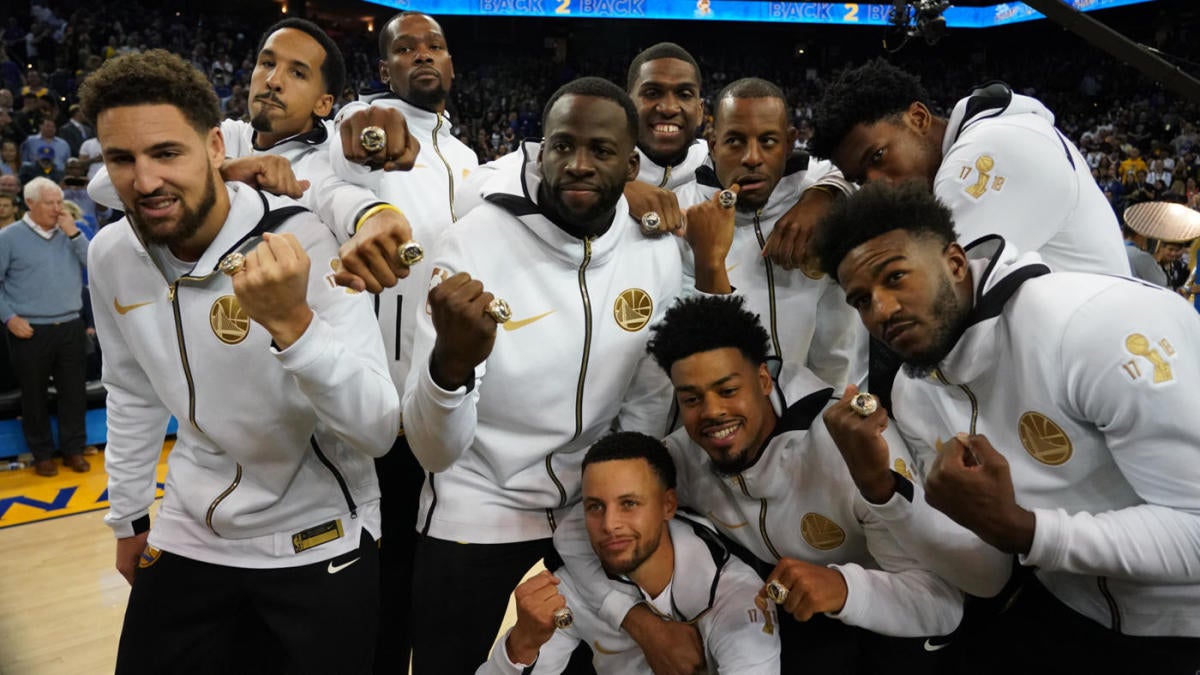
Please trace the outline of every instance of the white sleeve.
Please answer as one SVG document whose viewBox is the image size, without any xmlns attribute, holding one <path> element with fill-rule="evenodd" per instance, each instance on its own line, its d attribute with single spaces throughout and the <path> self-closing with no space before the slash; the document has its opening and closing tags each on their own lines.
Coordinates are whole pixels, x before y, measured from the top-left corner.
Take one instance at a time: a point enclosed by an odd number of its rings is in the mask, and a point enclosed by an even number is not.
<svg viewBox="0 0 1200 675">
<path fill-rule="evenodd" d="M 330 139 L 328 151 L 330 164 L 335 174 L 344 181 L 363 187 L 375 194 L 379 194 L 382 178 L 385 172 L 381 170 L 373 170 L 369 167 L 349 161 L 344 154 L 340 133 L 341 126 L 344 119 L 349 113 L 368 108 L 368 103 L 356 101 L 345 105 L 336 115 Z"/>
<path fill-rule="evenodd" d="M 964 597 L 960 591 L 912 558 L 900 545 L 885 525 L 870 512 L 860 494 L 856 499 L 864 515 L 863 524 L 869 551 L 882 570 L 868 570 L 856 564 L 829 565 L 843 574 L 848 592 L 845 604 L 840 612 L 828 614 L 833 618 L 881 634 L 902 637 L 922 637 L 949 634 L 955 630 L 962 618 Z"/>
<path fill-rule="evenodd" d="M 507 653 L 506 646 L 507 639 L 512 630 L 510 627 L 495 644 L 488 660 L 477 669 L 475 675 L 521 675 L 531 668 L 536 675 L 555 675 L 565 670 L 573 652 L 580 640 L 564 630 L 557 630 L 548 642 L 542 645 L 535 663 L 531 664 L 512 663 Z"/>
<path fill-rule="evenodd" d="M 722 574 L 712 612 L 701 620 L 705 628 L 705 646 L 713 661 L 717 672 L 723 675 L 777 675 L 781 672 L 780 656 L 781 652 L 777 612 L 772 605 L 765 611 L 757 607 L 755 599 L 762 584 L 761 579 L 748 568 L 741 566 L 734 559 L 729 562 Z"/>
<path fill-rule="evenodd" d="M 1200 398 L 1200 317 L 1186 302 L 1171 292 L 1123 281 L 1076 310 L 1056 354 L 1071 412 L 1103 432 L 1106 446 L 1128 483 L 1146 503 L 1100 513 L 1037 508 L 1034 540 L 1030 553 L 1019 560 L 1048 570 L 1129 579 L 1145 582 L 1192 583 L 1200 566 L 1200 429 L 1196 424 L 1197 402 Z M 1126 340 L 1135 335 L 1143 336 L 1161 364 L 1157 369 L 1149 358 L 1129 353 Z"/>
<path fill-rule="evenodd" d="M 270 349 L 284 369 L 290 373 L 322 422 L 351 447 L 372 456 L 382 456 L 392 447 L 400 428 L 400 401 L 389 374 L 383 343 L 368 294 L 351 293 L 335 284 L 320 271 L 331 269 L 330 264 L 337 259 L 337 244 L 322 225 L 313 220 L 311 230 L 296 231 L 310 258 L 311 269 L 307 294 L 314 316 L 306 332 L 285 350 Z M 294 223 L 290 222 L 283 229 L 290 232 Z M 292 219 L 313 218 L 307 214 Z M 309 232 L 320 234 L 313 238 Z"/>
<path fill-rule="evenodd" d="M 868 507 L 889 531 L 902 548 L 925 567 L 970 594 L 982 597 L 993 597 L 1002 590 L 1012 572 L 1012 557 L 984 542 L 973 532 L 959 525 L 926 502 L 923 490 L 923 469 L 933 461 L 934 450 L 924 447 L 924 456 L 914 463 L 907 450 L 903 430 L 889 426 L 883 435 L 889 446 L 893 463 L 899 458 L 911 468 L 912 500 L 897 491 L 887 503 L 877 505 L 868 503 Z M 920 442 L 916 440 L 911 447 L 921 447 Z"/>
<path fill-rule="evenodd" d="M 353 236 L 358 215 L 372 205 L 383 203 L 371 190 L 345 180 L 336 174 L 330 163 L 331 152 L 317 151 L 314 156 L 308 158 L 304 165 L 304 175 L 296 177 L 310 181 L 310 186 L 304 193 L 300 200 L 302 204 L 318 215 L 322 222 L 326 224 L 339 243 L 343 243 Z M 329 132 L 331 140 L 336 134 L 331 126 Z"/>
<path fill-rule="evenodd" d="M 411 367 L 405 389 L 403 408 L 403 429 L 414 454 L 424 469 L 436 473 L 449 469 L 473 443 L 477 425 L 477 404 L 480 388 L 486 369 L 486 361 L 476 366 L 473 387 L 462 386 L 451 392 L 434 383 L 429 369 L 430 359 L 437 335 L 428 312 L 417 310 Z M 463 254 L 456 238 L 446 232 L 436 247 L 437 254 L 432 263 L 433 274 L 451 276 L 463 269 L 478 269 L 478 266 L 463 266 Z M 419 308 L 426 306 L 431 280 L 427 280 L 423 291 L 416 299 Z"/>
<path fill-rule="evenodd" d="M 586 528 L 582 505 L 577 505 L 562 519 L 553 534 L 554 546 L 573 582 L 572 587 L 581 597 L 586 606 L 598 608 L 599 617 L 616 630 L 620 630 L 625 617 L 631 609 L 643 600 L 635 586 L 615 581 L 608 577 L 593 549 Z"/>
<path fill-rule="evenodd" d="M 809 187 L 819 186 L 832 188 L 846 195 L 851 195 L 857 190 L 857 186 L 845 179 L 841 171 L 828 160 L 810 157 L 809 165 L 806 171 L 806 178 L 813 183 Z"/>
<path fill-rule="evenodd" d="M 107 290 L 105 274 L 94 274 L 90 278 L 89 290 L 93 306 L 96 329 L 104 355 L 102 362 L 102 382 L 107 392 L 107 444 L 105 448 L 105 469 L 108 476 L 108 496 L 110 508 L 104 519 L 119 539 L 135 535 L 133 522 L 148 517 L 150 507 L 155 498 L 156 469 L 162 450 L 170 413 L 159 398 L 146 374 L 129 349 L 113 314 L 112 294 Z M 89 263 L 95 261 L 98 247 L 93 247 L 89 256 Z M 103 270 L 98 264 L 94 269 Z"/>
<path fill-rule="evenodd" d="M 826 280 L 816 311 L 815 328 L 807 359 L 808 368 L 823 381 L 834 386 L 839 392 L 848 383 L 858 384 L 867 377 L 868 345 L 868 335 L 857 314 L 845 301 L 845 294 L 837 284 Z"/>
<path fill-rule="evenodd" d="M 942 161 L 934 182 L 934 193 L 952 212 L 960 243 L 967 244 L 988 234 L 999 234 L 1020 251 L 1037 251 L 1058 233 L 1058 229 L 1079 198 L 1079 186 L 1062 141 L 1052 128 L 1048 134 L 1001 119 L 980 122 L 953 145 Z M 986 164 L 989 158 L 991 167 L 985 177 L 976 163 Z"/>
</svg>

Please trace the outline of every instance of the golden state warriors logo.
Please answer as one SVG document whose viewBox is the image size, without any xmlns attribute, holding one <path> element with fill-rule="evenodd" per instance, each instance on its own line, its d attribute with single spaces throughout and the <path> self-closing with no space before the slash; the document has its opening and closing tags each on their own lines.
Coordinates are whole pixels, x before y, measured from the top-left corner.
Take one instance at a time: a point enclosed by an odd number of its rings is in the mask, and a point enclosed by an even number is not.
<svg viewBox="0 0 1200 675">
<path fill-rule="evenodd" d="M 1021 442 L 1028 453 L 1038 461 L 1051 466 L 1058 466 L 1069 460 L 1073 452 L 1072 443 L 1060 426 L 1041 413 L 1033 412 L 1026 412 L 1019 418 L 1018 429 Z"/>
<path fill-rule="evenodd" d="M 217 299 L 210 308 L 210 324 L 216 337 L 226 344 L 234 345 L 243 341 L 248 334 L 251 322 L 234 295 L 224 295 Z"/>
<path fill-rule="evenodd" d="M 822 515 L 810 512 L 804 515 L 801 521 L 801 533 L 806 542 L 814 548 L 819 550 L 826 551 L 839 547 L 845 540 L 846 535 L 843 529 L 832 520 Z"/>
<path fill-rule="evenodd" d="M 653 301 L 645 291 L 636 288 L 632 288 L 621 292 L 614 304 L 613 311 L 616 323 L 623 329 L 630 332 L 637 332 L 649 323 L 653 310 Z"/>
<path fill-rule="evenodd" d="M 904 477 L 912 483 L 914 480 L 913 476 L 908 468 L 906 462 L 900 458 L 894 460 L 894 471 L 898 474 Z"/>
<path fill-rule="evenodd" d="M 162 555 L 162 551 L 152 546 L 148 545 L 139 557 L 138 568 L 148 568 L 157 562 Z"/>
</svg>

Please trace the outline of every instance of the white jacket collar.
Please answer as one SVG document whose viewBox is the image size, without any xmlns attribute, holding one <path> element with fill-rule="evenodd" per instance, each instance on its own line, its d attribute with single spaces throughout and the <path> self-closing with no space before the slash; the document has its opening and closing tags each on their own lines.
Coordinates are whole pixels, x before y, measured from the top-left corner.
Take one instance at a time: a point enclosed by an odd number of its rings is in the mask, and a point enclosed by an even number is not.
<svg viewBox="0 0 1200 675">
<path fill-rule="evenodd" d="M 976 89 L 968 96 L 958 101 L 952 111 L 947 123 L 947 128 L 942 145 L 943 157 L 964 132 L 979 121 L 995 117 L 1025 114 L 1033 114 L 1045 118 L 1052 126 L 1055 121 L 1054 114 L 1037 99 L 1013 93 L 1007 85 L 1001 82 L 991 82 Z"/>
<path fill-rule="evenodd" d="M 721 573 L 730 555 L 715 533 L 704 525 L 678 515 L 667 524 L 674 551 L 674 565 L 670 588 L 672 609 L 676 615 L 689 622 L 696 620 L 713 608 Z M 639 587 L 639 591 L 645 596 L 646 592 Z"/>
<path fill-rule="evenodd" d="M 968 318 L 966 328 L 950 352 L 938 366 L 948 382 L 959 384 L 970 382 L 996 367 L 996 343 L 995 328 L 1004 309 L 1025 282 L 1033 278 L 1050 273 L 1050 269 L 1036 253 L 1020 253 L 999 235 L 988 235 L 966 246 L 974 289 L 973 306 Z"/>
<path fill-rule="evenodd" d="M 706 142 L 698 139 L 690 145 L 684 158 L 680 163 L 668 166 L 659 165 L 649 158 L 639 147 L 637 151 L 640 159 L 640 166 L 637 181 L 671 190 L 694 180 L 696 170 L 707 163 L 708 157 L 708 147 Z M 670 175 L 666 175 L 669 167 Z"/>
<path fill-rule="evenodd" d="M 787 180 L 786 177 L 808 170 L 809 156 L 803 153 L 798 153 L 789 158 L 783 174 L 768 199 L 767 204 L 756 212 L 737 211 L 735 221 L 738 226 L 752 225 L 757 215 L 760 222 L 773 222 L 783 215 L 798 202 L 806 186 L 802 180 Z M 711 165 L 705 164 L 695 171 L 698 193 L 704 199 L 709 199 L 718 191 L 724 188 Z"/>
</svg>

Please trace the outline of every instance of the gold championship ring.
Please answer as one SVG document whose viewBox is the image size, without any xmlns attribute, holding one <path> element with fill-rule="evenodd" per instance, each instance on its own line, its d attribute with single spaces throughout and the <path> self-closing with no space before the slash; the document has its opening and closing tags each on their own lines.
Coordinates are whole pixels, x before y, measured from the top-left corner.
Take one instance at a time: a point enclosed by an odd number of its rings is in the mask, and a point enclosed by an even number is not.
<svg viewBox="0 0 1200 675">
<path fill-rule="evenodd" d="M 397 258 L 402 265 L 410 267 L 418 263 L 423 259 L 424 255 L 423 247 L 418 243 L 414 241 L 409 241 L 399 246 L 397 252 Z"/>
<path fill-rule="evenodd" d="M 737 199 L 737 193 L 727 189 L 721 191 L 718 195 L 718 202 L 721 207 L 727 209 L 731 209 L 736 205 Z"/>
<path fill-rule="evenodd" d="M 861 393 L 854 396 L 850 403 L 850 408 L 861 417 L 868 417 L 878 410 L 878 400 L 874 395 L 867 393 Z"/>
<path fill-rule="evenodd" d="M 781 605 L 785 603 L 789 593 L 789 589 L 781 583 L 777 578 L 769 582 L 766 587 L 767 596 L 777 605 Z"/>
<path fill-rule="evenodd" d="M 565 606 L 556 610 L 553 615 L 554 625 L 559 629 L 568 629 L 573 623 L 573 614 L 571 610 Z"/>
<path fill-rule="evenodd" d="M 383 128 L 376 126 L 370 126 L 363 129 L 360 134 L 360 144 L 364 151 L 371 153 L 379 152 L 385 149 L 387 144 L 387 137 L 386 132 Z"/>
<path fill-rule="evenodd" d="M 642 233 L 648 236 L 652 236 L 658 233 L 661 220 L 660 215 L 654 211 L 649 211 L 640 218 Z"/>
<path fill-rule="evenodd" d="M 228 276 L 232 276 L 243 270 L 245 265 L 246 260 L 245 255 L 239 252 L 233 252 L 224 257 L 219 263 L 218 268 Z"/>
<path fill-rule="evenodd" d="M 506 301 L 500 298 L 496 298 L 491 301 L 487 307 L 486 312 L 497 324 L 503 324 L 510 320 L 512 315 L 510 307 Z"/>
</svg>

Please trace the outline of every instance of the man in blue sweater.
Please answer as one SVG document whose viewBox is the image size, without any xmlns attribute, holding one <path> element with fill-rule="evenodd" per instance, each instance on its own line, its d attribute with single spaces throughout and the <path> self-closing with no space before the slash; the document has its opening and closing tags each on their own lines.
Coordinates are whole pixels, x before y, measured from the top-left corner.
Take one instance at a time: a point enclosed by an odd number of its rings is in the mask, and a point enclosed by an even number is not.
<svg viewBox="0 0 1200 675">
<path fill-rule="evenodd" d="M 26 185 L 23 192 L 29 209 L 22 221 L 0 231 L 0 316 L 8 330 L 10 355 L 22 389 L 22 426 L 26 442 L 35 459 L 35 472 L 41 476 L 56 476 L 57 468 L 51 457 L 55 449 L 50 429 L 47 388 L 51 375 L 58 391 L 59 447 L 63 455 L 63 465 L 81 473 L 91 468 L 82 455 L 86 440 L 85 423 L 86 404 L 85 385 L 86 351 L 85 325 L 80 315 L 82 303 L 82 270 L 86 264 L 88 241 L 63 208 L 62 190 L 52 181 L 38 177 Z"/>
</svg>

